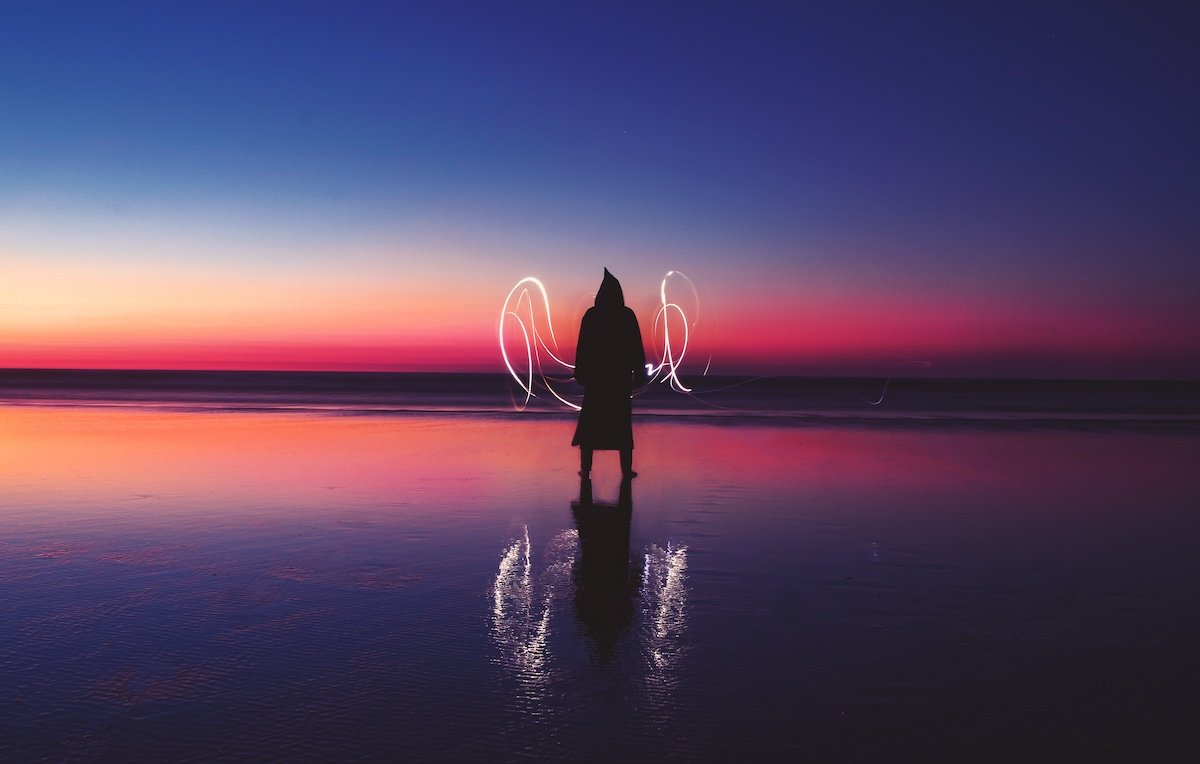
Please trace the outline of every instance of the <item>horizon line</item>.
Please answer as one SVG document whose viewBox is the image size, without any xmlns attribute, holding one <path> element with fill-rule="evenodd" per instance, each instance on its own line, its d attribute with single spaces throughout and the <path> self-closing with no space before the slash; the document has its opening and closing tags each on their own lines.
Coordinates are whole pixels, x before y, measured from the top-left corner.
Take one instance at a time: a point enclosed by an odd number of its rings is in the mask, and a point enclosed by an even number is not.
<svg viewBox="0 0 1200 764">
<path fill-rule="evenodd" d="M 462 369 L 444 370 L 319 369 L 248 369 L 108 367 L 16 367 L 0 366 L 0 374 L 9 372 L 92 373 L 139 373 L 244 374 L 318 374 L 338 375 L 343 374 L 413 375 L 510 376 L 504 369 L 492 371 Z M 1200 378 L 1132 377 L 1060 376 L 987 376 L 969 375 L 953 376 L 906 373 L 898 371 L 891 374 L 868 375 L 858 374 L 840 374 L 731 372 L 699 375 L 694 375 L 699 378 L 725 379 L 729 378 L 774 379 L 905 379 L 971 381 L 1072 382 L 1123 382 L 1200 383 Z"/>
</svg>

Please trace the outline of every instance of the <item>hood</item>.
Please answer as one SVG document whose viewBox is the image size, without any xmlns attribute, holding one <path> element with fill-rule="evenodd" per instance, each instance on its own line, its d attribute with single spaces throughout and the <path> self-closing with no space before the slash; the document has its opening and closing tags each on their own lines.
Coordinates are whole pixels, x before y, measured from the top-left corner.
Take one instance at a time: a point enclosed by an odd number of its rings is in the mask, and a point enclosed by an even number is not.
<svg viewBox="0 0 1200 764">
<path fill-rule="evenodd" d="M 595 299 L 595 307 L 600 308 L 618 308 L 624 306 L 623 290 L 618 280 L 605 268 L 603 280 Z"/>
</svg>

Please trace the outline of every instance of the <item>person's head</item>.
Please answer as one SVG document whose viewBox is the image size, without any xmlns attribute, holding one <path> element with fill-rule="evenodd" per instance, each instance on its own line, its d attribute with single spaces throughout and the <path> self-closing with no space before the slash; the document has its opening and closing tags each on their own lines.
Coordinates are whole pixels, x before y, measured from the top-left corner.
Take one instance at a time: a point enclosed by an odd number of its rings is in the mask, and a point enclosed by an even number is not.
<svg viewBox="0 0 1200 764">
<path fill-rule="evenodd" d="M 623 291 L 619 282 L 605 267 L 602 283 L 596 295 L 595 306 L 599 308 L 618 308 L 624 306 Z"/>
</svg>

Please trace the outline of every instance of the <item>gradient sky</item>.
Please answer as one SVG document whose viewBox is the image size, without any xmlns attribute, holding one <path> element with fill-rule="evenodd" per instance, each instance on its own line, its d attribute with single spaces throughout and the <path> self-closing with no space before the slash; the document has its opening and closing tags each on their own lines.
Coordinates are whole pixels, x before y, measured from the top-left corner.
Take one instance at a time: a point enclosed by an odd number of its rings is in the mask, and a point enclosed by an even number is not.
<svg viewBox="0 0 1200 764">
<path fill-rule="evenodd" d="M 495 332 L 503 296 L 524 275 L 544 280 L 567 351 L 605 265 L 618 276 L 649 337 L 661 277 L 672 268 L 690 275 L 702 297 L 690 360 L 713 371 L 884 375 L 906 359 L 933 362 L 917 371 L 934 375 L 1200 377 L 1200 107 L 1195 96 L 1200 63 L 1197 16 L 1185 3 L 1078 10 L 1069 4 L 733 3 L 34 3 L 5 3 L 0 63 L 0 367 L 99 367 L 501 370 Z"/>
</svg>

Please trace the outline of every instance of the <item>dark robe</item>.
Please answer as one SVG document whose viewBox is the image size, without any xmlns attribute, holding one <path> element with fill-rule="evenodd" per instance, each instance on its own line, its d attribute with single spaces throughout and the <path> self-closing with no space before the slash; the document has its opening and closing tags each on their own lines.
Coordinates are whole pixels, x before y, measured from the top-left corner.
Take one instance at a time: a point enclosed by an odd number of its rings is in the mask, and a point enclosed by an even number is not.
<svg viewBox="0 0 1200 764">
<path fill-rule="evenodd" d="M 598 450 L 624 450 L 633 448 L 631 394 L 635 383 L 642 384 L 646 379 L 645 355 L 636 315 L 624 305 L 623 291 L 618 281 L 606 269 L 604 279 L 595 299 L 595 305 L 586 312 L 582 321 L 576 352 L 575 378 L 584 388 L 584 398 L 572 445 Z"/>
</svg>

